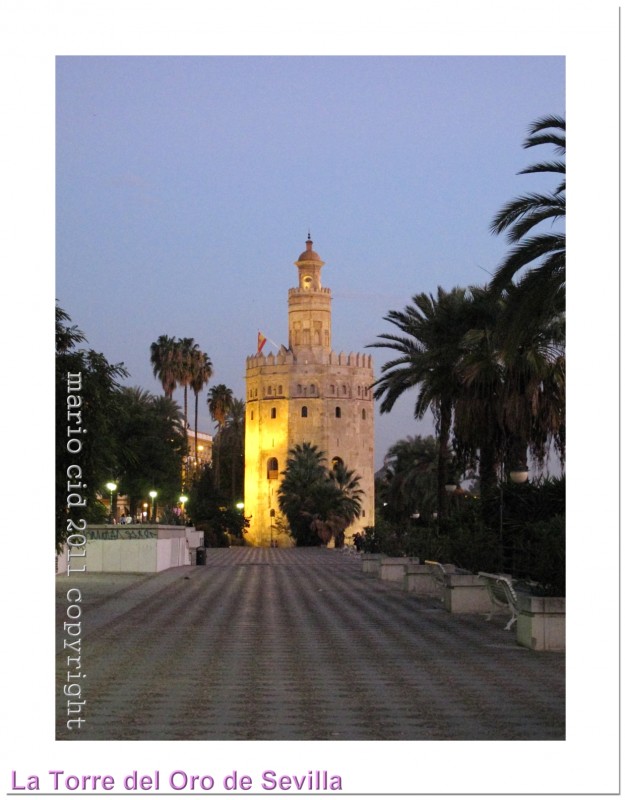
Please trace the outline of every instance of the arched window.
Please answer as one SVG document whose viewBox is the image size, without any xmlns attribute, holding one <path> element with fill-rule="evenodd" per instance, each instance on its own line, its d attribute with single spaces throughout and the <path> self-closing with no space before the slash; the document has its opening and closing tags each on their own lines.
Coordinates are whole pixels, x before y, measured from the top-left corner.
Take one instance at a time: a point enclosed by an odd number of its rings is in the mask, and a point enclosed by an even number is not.
<svg viewBox="0 0 625 800">
<path fill-rule="evenodd" d="M 271 410 L 270 415 L 272 419 L 275 419 L 277 415 L 277 412 L 275 407 L 272 407 Z"/>
<path fill-rule="evenodd" d="M 303 406 L 301 409 L 301 417 L 303 418 L 307 418 L 308 416 L 308 410 L 307 406 Z"/>
<path fill-rule="evenodd" d="M 335 417 L 337 418 L 341 418 L 341 409 L 340 407 L 336 407 L 335 410 Z"/>
<path fill-rule="evenodd" d="M 250 420 L 253 420 L 254 418 L 254 413 L 253 409 L 250 413 Z"/>
<path fill-rule="evenodd" d="M 366 410 L 364 409 L 362 409 L 361 416 L 362 414 L 362 419 L 365 420 L 366 418 Z"/>
<path fill-rule="evenodd" d="M 268 459 L 267 464 L 267 480 L 274 480 L 278 478 L 279 471 L 279 467 L 277 458 L 273 457 Z"/>
</svg>

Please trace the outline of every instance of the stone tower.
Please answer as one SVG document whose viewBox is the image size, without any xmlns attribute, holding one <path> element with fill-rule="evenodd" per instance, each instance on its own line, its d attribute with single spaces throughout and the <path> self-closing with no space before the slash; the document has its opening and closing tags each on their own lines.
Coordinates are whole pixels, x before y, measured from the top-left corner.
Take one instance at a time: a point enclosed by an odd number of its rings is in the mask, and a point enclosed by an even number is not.
<svg viewBox="0 0 625 800">
<path fill-rule="evenodd" d="M 245 504 L 245 515 L 251 518 L 247 539 L 254 545 L 267 546 L 276 541 L 281 545 L 289 543 L 280 534 L 279 522 L 278 489 L 289 449 L 298 443 L 311 442 L 325 453 L 328 465 L 338 459 L 361 476 L 360 488 L 364 491 L 362 517 L 354 522 L 346 532 L 347 543 L 356 531 L 374 524 L 374 408 L 371 387 L 374 380 L 371 355 L 336 353 L 332 348 L 331 292 L 321 284 L 321 271 L 324 263 L 315 251 L 309 234 L 305 250 L 295 263 L 298 273 L 298 286 L 288 291 L 288 348 L 282 345 L 278 352 L 248 357 L 246 361 Z"/>
</svg>

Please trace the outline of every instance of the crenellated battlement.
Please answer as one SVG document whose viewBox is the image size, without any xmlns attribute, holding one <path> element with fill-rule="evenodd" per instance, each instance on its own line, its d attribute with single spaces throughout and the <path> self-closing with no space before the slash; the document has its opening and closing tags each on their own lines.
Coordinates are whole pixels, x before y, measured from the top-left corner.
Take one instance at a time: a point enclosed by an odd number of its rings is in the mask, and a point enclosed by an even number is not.
<svg viewBox="0 0 625 800">
<path fill-rule="evenodd" d="M 331 289 L 327 287 L 319 287 L 318 289 L 314 289 L 302 288 L 297 287 L 295 288 L 289 288 L 288 293 L 289 297 L 299 295 L 297 296 L 310 297 L 316 295 L 331 295 Z"/>
<path fill-rule="evenodd" d="M 350 352 L 350 353 L 332 351 L 322 354 L 319 360 L 311 362 L 310 354 L 306 354 L 306 360 L 302 359 L 298 362 L 297 356 L 291 351 L 282 346 L 276 355 L 272 351 L 266 355 L 261 354 L 246 357 L 246 369 L 253 369 L 303 363 L 314 363 L 322 365 L 341 366 L 356 368 L 373 369 L 373 358 L 371 354 Z"/>
</svg>

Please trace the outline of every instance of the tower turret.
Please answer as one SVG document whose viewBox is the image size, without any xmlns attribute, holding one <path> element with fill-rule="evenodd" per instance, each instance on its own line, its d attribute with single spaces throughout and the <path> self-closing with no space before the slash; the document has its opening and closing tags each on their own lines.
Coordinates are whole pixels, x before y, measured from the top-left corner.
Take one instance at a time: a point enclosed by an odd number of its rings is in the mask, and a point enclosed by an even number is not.
<svg viewBox="0 0 625 800">
<path fill-rule="evenodd" d="M 331 294 L 329 289 L 322 287 L 321 280 L 321 270 L 325 263 L 313 249 L 313 243 L 309 232 L 305 251 L 301 253 L 294 265 L 298 268 L 299 286 L 289 290 L 289 347 L 295 353 L 308 350 L 311 356 L 320 358 L 331 350 Z"/>
</svg>

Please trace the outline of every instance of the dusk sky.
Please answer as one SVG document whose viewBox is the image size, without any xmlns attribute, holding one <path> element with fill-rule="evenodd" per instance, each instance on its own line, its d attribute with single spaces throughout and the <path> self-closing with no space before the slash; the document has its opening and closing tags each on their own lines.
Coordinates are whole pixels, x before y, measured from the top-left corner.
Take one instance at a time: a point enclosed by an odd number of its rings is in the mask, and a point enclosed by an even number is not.
<svg viewBox="0 0 625 800">
<path fill-rule="evenodd" d="M 287 291 L 297 284 L 295 262 L 310 230 L 315 248 L 326 263 L 321 278 L 333 293 L 333 348 L 338 351 L 361 351 L 392 326 L 383 319 L 390 309 L 402 309 L 416 293 L 485 283 L 506 252 L 506 238 L 492 236 L 488 225 L 499 208 L 519 193 L 552 187 L 554 178 L 516 175 L 527 164 L 554 156 L 550 147 L 524 151 L 521 145 L 530 123 L 545 114 L 565 115 L 565 61 L 563 57 L 60 57 L 57 62 L 57 226 L 56 297 L 88 338 L 89 345 L 130 370 L 129 384 L 160 392 L 149 362 L 149 345 L 161 335 L 193 337 L 214 362 L 213 384 L 224 383 L 243 399 L 245 357 L 255 352 L 258 329 L 269 338 L 264 353 L 287 341 Z M 433 432 L 431 419 L 413 420 L 415 393 L 402 399 L 390 415 L 376 415 L 376 467 L 393 441 L 408 435 Z M 377 377 L 391 351 L 372 350 Z M 200 429 L 214 431 L 205 402 L 202 395 Z"/>
</svg>

